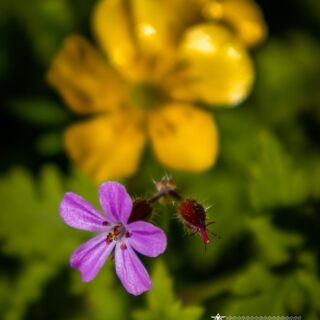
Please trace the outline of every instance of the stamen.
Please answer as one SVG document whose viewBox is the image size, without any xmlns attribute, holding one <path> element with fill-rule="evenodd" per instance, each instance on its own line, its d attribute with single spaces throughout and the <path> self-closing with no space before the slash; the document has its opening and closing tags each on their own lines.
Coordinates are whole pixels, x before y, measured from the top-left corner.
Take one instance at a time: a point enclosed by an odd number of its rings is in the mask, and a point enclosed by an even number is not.
<svg viewBox="0 0 320 320">
<path fill-rule="evenodd" d="M 104 226 L 106 226 L 110 224 L 106 221 L 103 221 L 102 224 Z"/>
<path fill-rule="evenodd" d="M 123 250 L 127 249 L 127 247 L 125 243 L 123 242 L 120 246 L 121 249 Z"/>
<path fill-rule="evenodd" d="M 109 244 L 113 241 L 117 241 L 123 237 L 126 233 L 125 229 L 124 228 L 121 224 L 117 224 L 119 225 L 115 225 L 108 234 L 106 238 L 107 245 L 108 244 Z"/>
<path fill-rule="evenodd" d="M 106 238 L 106 240 L 105 240 L 107 244 L 110 244 L 113 240 L 113 238 L 111 234 L 109 233 Z"/>
<path fill-rule="evenodd" d="M 120 225 L 118 225 L 114 227 L 113 232 L 115 237 L 118 237 L 120 235 L 121 231 Z"/>
</svg>

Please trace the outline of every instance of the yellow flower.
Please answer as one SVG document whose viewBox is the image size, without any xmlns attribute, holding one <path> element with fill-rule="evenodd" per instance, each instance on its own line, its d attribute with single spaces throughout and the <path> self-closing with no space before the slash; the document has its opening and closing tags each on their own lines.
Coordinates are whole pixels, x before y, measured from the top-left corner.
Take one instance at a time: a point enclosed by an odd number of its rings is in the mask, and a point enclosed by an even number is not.
<svg viewBox="0 0 320 320">
<path fill-rule="evenodd" d="M 234 31 L 242 43 L 249 47 L 255 46 L 265 40 L 267 33 L 267 27 L 264 21 L 262 12 L 256 3 L 252 0 L 212 0 L 210 1 L 205 1 L 204 14 L 207 18 L 211 18 L 217 21 L 222 21 L 228 24 Z"/>
<path fill-rule="evenodd" d="M 195 171 L 204 170 L 215 164 L 218 152 L 218 134 L 212 114 L 196 106 L 202 104 L 221 106 L 235 106 L 245 99 L 249 93 L 254 79 L 254 72 L 251 60 L 244 46 L 227 28 L 212 21 L 210 17 L 206 20 L 209 2 L 202 0 L 99 0 L 93 14 L 93 31 L 106 57 L 102 56 L 90 43 L 80 36 L 74 35 L 67 38 L 54 60 L 48 73 L 48 82 L 59 91 L 66 103 L 75 113 L 92 116 L 68 128 L 65 137 L 66 148 L 71 157 L 81 168 L 99 182 L 112 177 L 122 177 L 131 175 L 137 170 L 144 145 L 149 137 L 155 153 L 160 162 L 171 168 Z"/>
</svg>

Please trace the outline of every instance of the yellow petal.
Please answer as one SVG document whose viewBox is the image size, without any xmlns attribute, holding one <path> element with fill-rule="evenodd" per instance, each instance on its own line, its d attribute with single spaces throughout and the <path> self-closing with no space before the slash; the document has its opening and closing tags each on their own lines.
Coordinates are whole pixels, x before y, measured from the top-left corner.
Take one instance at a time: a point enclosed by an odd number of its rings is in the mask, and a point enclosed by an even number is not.
<svg viewBox="0 0 320 320">
<path fill-rule="evenodd" d="M 93 13 L 93 29 L 98 40 L 104 50 L 109 57 L 112 64 L 116 66 L 122 73 L 127 74 L 128 72 L 127 68 L 133 65 L 137 57 L 137 50 L 134 41 L 132 26 L 127 8 L 128 7 L 123 0 L 99 0 Z"/>
<path fill-rule="evenodd" d="M 179 53 L 181 64 L 185 66 L 182 76 L 176 75 L 177 78 L 169 81 L 171 88 L 171 95 L 176 99 L 189 101 L 198 100 L 205 103 L 220 106 L 235 106 L 244 100 L 250 92 L 254 78 L 254 69 L 250 57 L 245 49 L 224 26 L 212 24 L 208 24 L 198 25 L 188 30 L 184 36 Z"/>
<path fill-rule="evenodd" d="M 157 82 L 167 71 L 171 69 L 174 64 L 175 47 L 177 44 L 177 36 L 173 31 L 174 24 L 178 19 L 179 17 L 171 11 L 171 8 L 165 0 L 131 0 L 131 6 L 132 20 L 134 28 L 135 36 L 138 45 L 140 57 L 145 62 L 145 69 L 143 77 Z"/>
<path fill-rule="evenodd" d="M 93 25 L 94 31 L 101 45 L 111 60 L 111 61 L 125 77 L 131 81 L 153 80 L 157 79 L 171 67 L 173 63 L 173 47 L 177 36 L 172 32 L 174 20 L 178 20 L 178 16 L 172 12 L 171 8 L 166 1 L 160 0 L 100 0 L 94 12 L 93 21 Z"/>
<path fill-rule="evenodd" d="M 234 29 L 238 35 L 239 39 L 247 46 L 250 47 L 262 42 L 267 37 L 267 27 L 261 10 L 255 2 L 251 0 L 213 0 L 208 3 L 204 10 L 206 16 L 217 20 L 221 19 L 230 24 Z"/>
<path fill-rule="evenodd" d="M 138 42 L 142 51 L 152 52 L 161 52 L 165 53 L 166 50 L 171 49 L 173 42 L 171 26 L 170 24 L 171 14 L 168 10 L 169 8 L 164 0 L 131 0 L 135 30 Z"/>
<path fill-rule="evenodd" d="M 108 67 L 105 60 L 98 53 L 85 39 L 80 36 L 75 35 L 67 38 L 62 47 L 53 61 L 47 75 L 48 83 L 59 92 L 69 107 L 76 112 L 85 114 L 88 113 L 99 112 L 117 108 L 123 99 L 124 91 L 123 83 L 113 70 Z"/>
<path fill-rule="evenodd" d="M 149 131 L 152 141 L 154 150 L 156 155 L 163 164 L 174 169 L 178 169 L 196 171 L 207 169 L 215 163 L 218 152 L 218 136 L 216 126 L 211 115 L 207 112 L 201 110 L 186 104 L 174 104 L 163 107 L 149 115 Z"/>
<path fill-rule="evenodd" d="M 71 158 L 81 169 L 98 182 L 112 178 L 126 177 L 134 174 L 137 169 L 142 151 L 145 141 L 145 135 L 143 130 L 141 114 L 136 113 L 115 114 L 102 116 L 71 126 L 66 132 L 65 141 L 66 148 Z"/>
<path fill-rule="evenodd" d="M 181 34 L 185 29 L 198 22 L 203 20 L 202 13 L 204 6 L 208 0 L 162 0 L 167 2 L 171 12 L 176 18 L 174 22 L 174 26 L 172 28 L 172 32 L 176 34 Z"/>
</svg>

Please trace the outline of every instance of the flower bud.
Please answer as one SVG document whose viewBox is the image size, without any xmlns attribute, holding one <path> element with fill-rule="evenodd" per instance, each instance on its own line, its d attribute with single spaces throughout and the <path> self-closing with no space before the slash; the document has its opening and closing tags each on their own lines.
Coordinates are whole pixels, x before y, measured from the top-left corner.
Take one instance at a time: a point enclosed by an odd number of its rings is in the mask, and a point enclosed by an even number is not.
<svg viewBox="0 0 320 320">
<path fill-rule="evenodd" d="M 165 176 L 160 180 L 155 182 L 155 187 L 156 185 L 157 193 L 148 201 L 152 203 L 158 201 L 161 203 L 165 203 L 169 200 L 181 200 L 182 198 L 178 192 L 176 191 L 176 187 L 175 183 L 173 179 L 167 176 Z"/>
<path fill-rule="evenodd" d="M 180 218 L 184 225 L 191 229 L 195 232 L 199 232 L 201 234 L 203 241 L 205 245 L 209 243 L 209 239 L 206 232 L 206 212 L 204 207 L 195 200 L 191 199 L 185 199 L 180 202 L 178 209 L 178 213 Z"/>
</svg>

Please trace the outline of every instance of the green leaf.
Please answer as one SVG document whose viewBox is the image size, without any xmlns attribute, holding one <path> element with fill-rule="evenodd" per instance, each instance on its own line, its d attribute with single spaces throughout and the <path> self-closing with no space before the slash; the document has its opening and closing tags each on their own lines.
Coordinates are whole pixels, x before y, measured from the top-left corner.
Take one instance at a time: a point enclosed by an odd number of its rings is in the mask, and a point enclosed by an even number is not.
<svg viewBox="0 0 320 320">
<path fill-rule="evenodd" d="M 43 134 L 39 137 L 36 142 L 36 147 L 39 153 L 46 156 L 50 156 L 55 155 L 62 152 L 63 148 L 63 140 L 60 130 L 59 132 L 55 131 L 54 131 Z"/>
<path fill-rule="evenodd" d="M 303 239 L 300 235 L 293 233 L 286 232 L 279 229 L 272 225 L 270 217 L 265 216 L 261 217 L 251 218 L 248 221 L 248 228 L 252 231 L 254 238 L 254 242 L 256 249 L 257 255 L 268 265 L 274 266 L 275 265 L 283 264 L 289 260 L 290 256 L 290 251 L 294 248 L 296 249 L 302 246 Z"/>
<path fill-rule="evenodd" d="M 252 168 L 252 182 L 250 190 L 251 200 L 254 207 L 258 210 L 275 207 L 292 205 L 300 203 L 305 200 L 308 195 L 307 181 L 306 176 L 303 170 L 295 165 L 291 158 L 285 151 L 277 139 L 267 132 L 262 132 L 259 137 L 261 145 L 261 151 L 259 156 Z"/>
<path fill-rule="evenodd" d="M 22 25 L 25 29 L 29 37 L 30 42 L 36 55 L 46 66 L 51 60 L 63 41 L 64 37 L 71 33 L 74 29 L 74 25 L 75 23 L 73 13 L 69 5 L 66 0 L 30 0 L 30 5 L 26 7 L 15 1 L 16 11 Z"/>
<path fill-rule="evenodd" d="M 97 186 L 79 173 L 74 173 L 71 178 L 65 179 L 54 166 L 47 166 L 42 169 L 37 179 L 25 170 L 20 168 L 14 168 L 6 175 L 0 178 L 0 199 L 2 214 L 0 218 L 0 228 L 1 254 L 16 258 L 19 263 L 19 267 L 15 272 L 13 282 L 3 282 L 6 289 L 5 298 L 5 304 L 0 306 L 1 312 L 5 320 L 15 320 L 22 319 L 29 309 L 30 305 L 37 303 L 43 296 L 49 282 L 64 269 L 68 269 L 70 254 L 85 240 L 93 236 L 82 231 L 77 231 L 65 225 L 60 217 L 58 207 L 65 191 L 72 191 L 77 192 L 90 201 L 94 197 L 94 203 L 97 203 Z M 82 307 L 74 310 L 75 319 L 79 319 L 79 310 L 84 315 L 84 319 L 124 319 L 126 315 L 126 300 L 128 295 L 121 286 L 110 263 L 107 267 L 103 268 L 95 280 L 89 284 L 82 284 L 79 271 L 69 269 L 73 277 L 72 288 L 72 294 L 80 297 L 89 302 Z M 56 308 L 60 308 L 59 303 L 60 299 L 58 295 L 52 303 Z M 4 293 L 0 289 L 0 298 Z"/>
<path fill-rule="evenodd" d="M 49 264 L 37 261 L 32 261 L 29 263 L 25 264 L 23 269 L 16 278 L 10 289 L 11 292 L 10 299 L 7 298 L 7 302 L 5 310 L 3 313 L 3 320 L 17 320 L 22 319 L 29 305 L 39 299 L 43 293 L 44 288 L 48 281 L 54 274 L 55 268 Z"/>
<path fill-rule="evenodd" d="M 120 284 L 118 279 L 114 271 L 113 261 L 108 260 L 101 271 L 93 281 L 89 283 L 85 283 L 80 280 L 80 274 L 77 270 L 72 273 L 71 289 L 71 293 L 84 296 L 89 307 L 77 310 L 77 312 L 83 315 L 84 319 L 105 320 L 105 319 L 112 320 L 127 319 L 129 314 L 128 305 L 130 296 Z"/>
<path fill-rule="evenodd" d="M 320 67 L 320 63 L 318 58 L 319 44 L 314 38 L 307 34 L 294 33 L 282 38 L 271 38 L 257 56 L 257 74 L 261 76 L 258 77 L 254 94 L 254 99 L 260 115 L 259 121 L 273 126 L 277 126 L 280 130 L 291 122 L 295 120 L 299 113 L 309 105 L 314 105 L 320 102 L 320 97 L 318 88 L 320 79 L 317 71 Z"/>
<path fill-rule="evenodd" d="M 147 294 L 147 308 L 142 310 L 133 311 L 133 318 L 137 320 L 158 320 L 156 319 L 177 320 L 183 319 L 194 320 L 201 319 L 204 310 L 198 306 L 183 306 L 179 300 L 175 296 L 173 290 L 173 285 L 172 280 L 165 267 L 164 262 L 158 261 L 152 274 L 153 288 Z"/>
<path fill-rule="evenodd" d="M 224 309 L 222 314 L 231 316 L 242 315 L 271 315 L 284 315 L 291 314 L 302 315 L 304 318 L 315 313 L 315 310 L 320 310 L 318 299 L 320 292 L 320 283 L 315 271 L 310 270 L 308 267 L 302 264 L 292 267 L 290 271 L 284 274 L 271 272 L 270 270 L 260 263 L 251 263 L 247 268 L 234 282 L 231 292 L 232 296 L 229 300 Z"/>
<path fill-rule="evenodd" d="M 62 125 L 66 124 L 69 118 L 69 114 L 63 106 L 45 98 L 26 98 L 22 99 L 11 101 L 10 108 L 10 112 L 22 120 L 33 125 L 44 127 Z"/>
<path fill-rule="evenodd" d="M 81 238 L 75 237 L 77 233 L 64 225 L 58 211 L 58 206 L 64 191 L 62 183 L 62 178 L 58 171 L 53 167 L 46 167 L 42 172 L 41 176 L 42 184 L 38 184 L 29 173 L 22 169 L 18 168 L 13 170 L 5 177 L 0 180 L 0 202 L 4 213 L 1 217 L 0 230 L 0 237 L 4 239 L 3 250 L 7 255 L 14 255 L 25 260 L 29 260 L 34 257 L 39 258 L 56 263 L 65 263 L 68 259 L 69 254 Z"/>
</svg>

